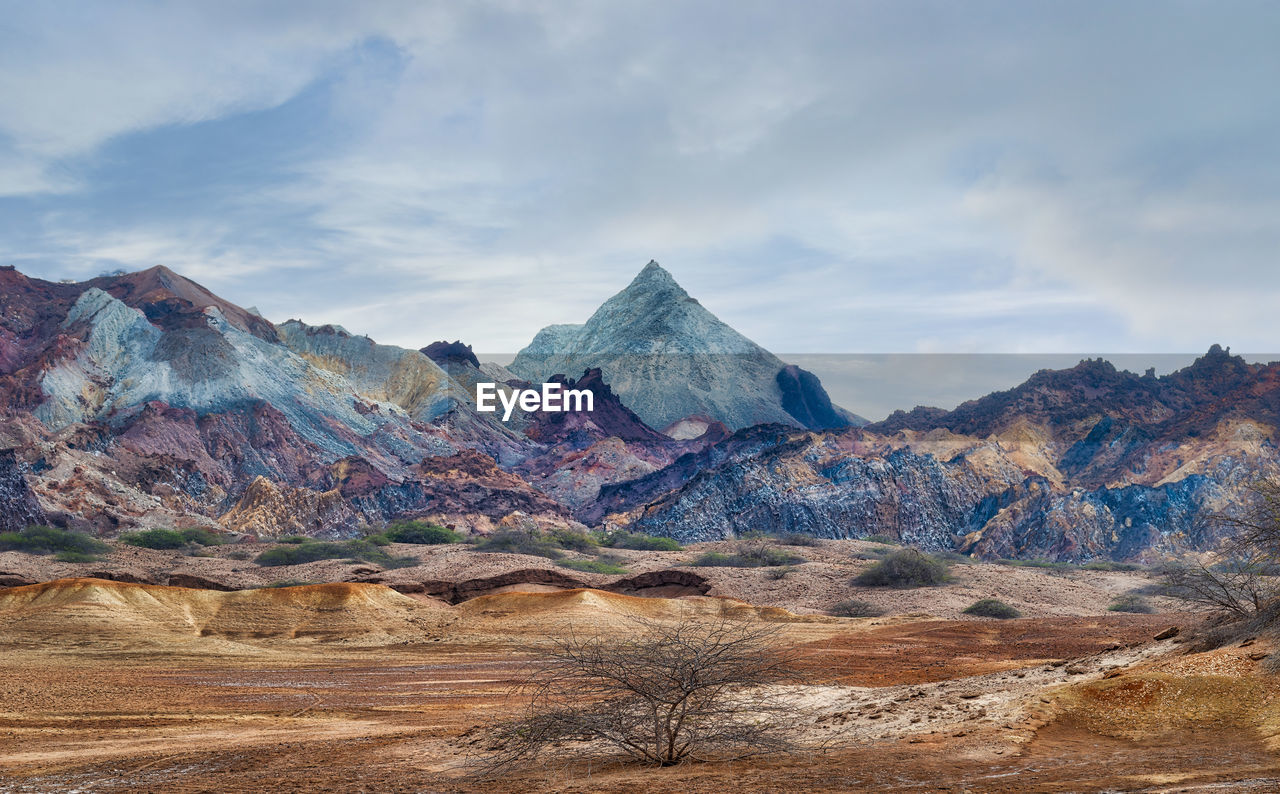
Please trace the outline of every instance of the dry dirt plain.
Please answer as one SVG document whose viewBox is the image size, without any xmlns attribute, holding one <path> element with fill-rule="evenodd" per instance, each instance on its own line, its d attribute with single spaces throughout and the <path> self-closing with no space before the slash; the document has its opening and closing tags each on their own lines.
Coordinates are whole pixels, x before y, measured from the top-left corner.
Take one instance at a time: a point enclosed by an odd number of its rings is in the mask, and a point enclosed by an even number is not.
<svg viewBox="0 0 1280 794">
<path fill-rule="evenodd" d="M 1268 647 L 1264 639 L 1192 655 L 1178 639 L 1153 641 L 1169 625 L 1188 633 L 1196 618 L 1185 614 L 1129 615 L 1105 613 L 1105 602 L 1006 622 L 954 617 L 951 601 L 971 596 L 932 588 L 939 610 L 927 615 L 929 591 L 911 591 L 896 615 L 872 619 L 836 619 L 796 612 L 723 597 L 642 598 L 584 589 L 494 593 L 451 605 L 398 593 L 383 585 L 350 583 L 226 592 L 75 579 L 0 590 L 0 791 L 440 791 L 549 792 L 722 791 L 1280 791 L 1280 684 L 1258 666 Z M 811 708 L 803 729 L 822 750 L 784 757 L 652 769 L 560 758 L 490 782 L 472 779 L 467 761 L 486 747 L 486 727 L 520 706 L 508 693 L 528 661 L 521 648 L 567 631 L 632 631 L 634 615 L 656 620 L 767 620 L 801 651 L 806 679 L 793 693 Z M 985 565 L 976 579 L 953 586 L 999 592 L 999 572 L 1010 571 L 1015 597 L 1051 591 L 1063 576 Z M 1104 594 L 1133 586 L 1126 574 L 1091 573 L 1086 584 Z"/>
</svg>

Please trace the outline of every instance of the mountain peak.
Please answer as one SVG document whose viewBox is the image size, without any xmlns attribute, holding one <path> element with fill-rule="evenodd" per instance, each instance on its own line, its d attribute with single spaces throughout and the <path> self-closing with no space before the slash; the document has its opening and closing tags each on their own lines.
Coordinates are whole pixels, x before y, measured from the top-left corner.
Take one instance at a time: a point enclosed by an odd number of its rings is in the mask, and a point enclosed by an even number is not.
<svg viewBox="0 0 1280 794">
<path fill-rule="evenodd" d="M 511 364 L 509 370 L 532 382 L 545 381 L 554 375 L 597 369 L 622 403 L 652 427 L 665 427 L 692 415 L 706 416 L 735 429 L 759 423 L 806 424 L 806 420 L 790 412 L 783 404 L 784 395 L 776 377 L 785 365 L 778 358 L 723 322 L 688 294 L 657 261 L 650 261 L 627 287 L 603 303 L 584 325 L 545 327 Z M 811 375 L 801 390 L 797 375 L 787 383 L 817 406 L 821 387 Z M 831 424 L 846 424 L 841 420 L 832 420 Z"/>
<path fill-rule="evenodd" d="M 638 274 L 623 292 L 625 293 L 640 290 L 650 291 L 657 290 L 676 290 L 685 295 L 683 288 L 675 281 L 674 277 L 655 260 L 650 260 Z"/>
</svg>

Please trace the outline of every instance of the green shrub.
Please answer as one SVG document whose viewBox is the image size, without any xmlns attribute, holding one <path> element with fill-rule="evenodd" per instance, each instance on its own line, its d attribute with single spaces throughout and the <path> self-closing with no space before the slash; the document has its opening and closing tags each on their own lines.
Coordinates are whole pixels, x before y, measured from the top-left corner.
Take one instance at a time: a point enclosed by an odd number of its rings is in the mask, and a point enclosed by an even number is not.
<svg viewBox="0 0 1280 794">
<path fill-rule="evenodd" d="M 699 567 L 729 567 L 746 568 L 784 566 L 805 562 L 805 559 L 776 548 L 740 548 L 736 553 L 730 554 L 715 552 L 704 553 L 688 564 Z"/>
<path fill-rule="evenodd" d="M 596 549 L 599 545 L 598 541 L 590 535 L 581 531 L 567 528 L 553 528 L 546 533 L 546 538 L 558 548 L 582 552 L 590 552 Z"/>
<path fill-rule="evenodd" d="M 227 543 L 229 539 L 225 536 L 203 527 L 193 527 L 181 530 L 182 536 L 189 541 L 195 543 L 205 546 L 212 546 L 223 545 Z"/>
<path fill-rule="evenodd" d="M 558 560 L 563 554 L 555 542 L 539 533 L 520 530 L 499 530 L 476 542 L 474 547 L 477 552 L 524 554 Z"/>
<path fill-rule="evenodd" d="M 299 536 L 296 535 L 292 536 L 286 536 L 280 538 L 275 542 L 289 544 L 300 544 L 308 542 L 310 539 L 304 536 Z"/>
<path fill-rule="evenodd" d="M 1015 608 L 997 599 L 991 598 L 983 598 L 962 611 L 967 614 L 998 619 L 1011 619 L 1021 617 L 1021 612 Z"/>
<path fill-rule="evenodd" d="M 592 560 L 562 560 L 556 564 L 562 567 L 578 571 L 603 574 L 624 574 L 628 572 L 626 568 L 612 562 L 600 559 Z"/>
<path fill-rule="evenodd" d="M 159 550 L 168 550 L 179 549 L 185 546 L 187 542 L 178 531 L 167 529 L 156 528 L 137 532 L 124 533 L 118 538 L 123 544 Z"/>
<path fill-rule="evenodd" d="M 853 579 L 853 584 L 861 586 L 908 588 L 940 585 L 949 580 L 948 567 L 946 562 L 911 548 L 905 548 L 894 551 L 862 572 Z"/>
<path fill-rule="evenodd" d="M 78 551 L 64 550 L 57 552 L 54 556 L 55 560 L 62 562 L 73 563 L 85 563 L 98 561 L 100 559 L 97 555 L 84 553 Z"/>
<path fill-rule="evenodd" d="M 417 520 L 405 520 L 390 523 L 386 531 L 382 535 L 386 540 L 399 543 L 428 545 L 449 544 L 462 542 L 462 536 L 450 529 L 437 525 Z M 370 538 L 374 543 L 379 536 L 374 535 Z"/>
<path fill-rule="evenodd" d="M 411 557 L 392 557 L 383 549 L 365 540 L 354 540 L 342 542 L 320 541 L 304 539 L 300 542 L 291 542 L 260 553 L 254 561 L 261 566 L 277 566 L 294 565 L 323 560 L 348 560 L 352 562 L 366 562 L 379 565 L 385 568 L 400 568 L 418 564 L 418 559 Z"/>
<path fill-rule="evenodd" d="M 869 602 L 857 599 L 848 599 L 835 604 L 827 611 L 830 616 L 851 618 L 874 617 L 885 614 L 883 609 Z"/>
<path fill-rule="evenodd" d="M 106 553 L 110 550 L 108 545 L 84 533 L 39 525 L 32 525 L 18 532 L 0 533 L 0 551 L 17 551 L 40 555 L 64 553 L 68 555 L 79 555 L 74 559 L 67 559 L 62 561 L 77 562 L 95 561 L 98 555 Z"/>
<path fill-rule="evenodd" d="M 617 530 L 604 535 L 601 542 L 607 547 L 647 551 L 679 551 L 683 548 L 677 541 L 671 538 L 635 533 L 623 530 Z"/>
<path fill-rule="evenodd" d="M 1158 611 L 1153 605 L 1136 593 L 1129 593 L 1117 597 L 1108 607 L 1108 611 L 1143 614 L 1153 614 Z"/>
<path fill-rule="evenodd" d="M 204 528 L 194 527 L 181 530 L 174 530 L 158 528 L 121 534 L 120 541 L 125 544 L 159 550 L 167 550 L 180 549 L 189 544 L 198 544 L 204 546 L 222 545 L 226 539 Z"/>
</svg>

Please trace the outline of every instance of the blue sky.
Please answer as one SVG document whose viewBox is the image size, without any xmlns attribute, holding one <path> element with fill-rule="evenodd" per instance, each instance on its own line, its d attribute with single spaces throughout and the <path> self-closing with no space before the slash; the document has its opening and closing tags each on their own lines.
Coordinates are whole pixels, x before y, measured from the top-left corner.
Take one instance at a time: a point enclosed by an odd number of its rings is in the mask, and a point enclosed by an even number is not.
<svg viewBox="0 0 1280 794">
<path fill-rule="evenodd" d="M 782 2 L 30 3 L 4 0 L 0 12 L 0 262 L 46 278 L 87 278 L 108 270 L 165 264 L 276 321 L 336 322 L 385 342 L 417 347 L 439 338 L 461 338 L 482 351 L 515 351 L 549 322 L 579 322 L 654 257 L 721 319 L 779 352 L 1186 352 L 1220 342 L 1241 350 L 1274 350 L 1280 327 L 1280 6 L 1272 2 Z"/>
</svg>

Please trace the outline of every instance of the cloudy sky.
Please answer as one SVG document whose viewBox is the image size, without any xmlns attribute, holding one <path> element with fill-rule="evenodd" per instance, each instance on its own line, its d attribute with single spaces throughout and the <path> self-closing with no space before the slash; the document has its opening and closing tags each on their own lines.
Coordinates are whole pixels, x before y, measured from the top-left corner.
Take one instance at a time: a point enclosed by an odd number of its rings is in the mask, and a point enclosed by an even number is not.
<svg viewBox="0 0 1280 794">
<path fill-rule="evenodd" d="M 107 270 L 165 264 L 276 321 L 336 322 L 382 341 L 416 347 L 443 337 L 464 339 L 483 351 L 515 351 L 548 322 L 579 322 L 653 257 L 717 315 L 770 349 L 782 352 L 1186 352 L 1217 342 L 1256 352 L 1280 348 L 1280 4 L 1273 2 L 753 2 L 304 2 L 101 3 L 0 1 L 0 262 L 44 278 L 88 278 Z"/>
</svg>

